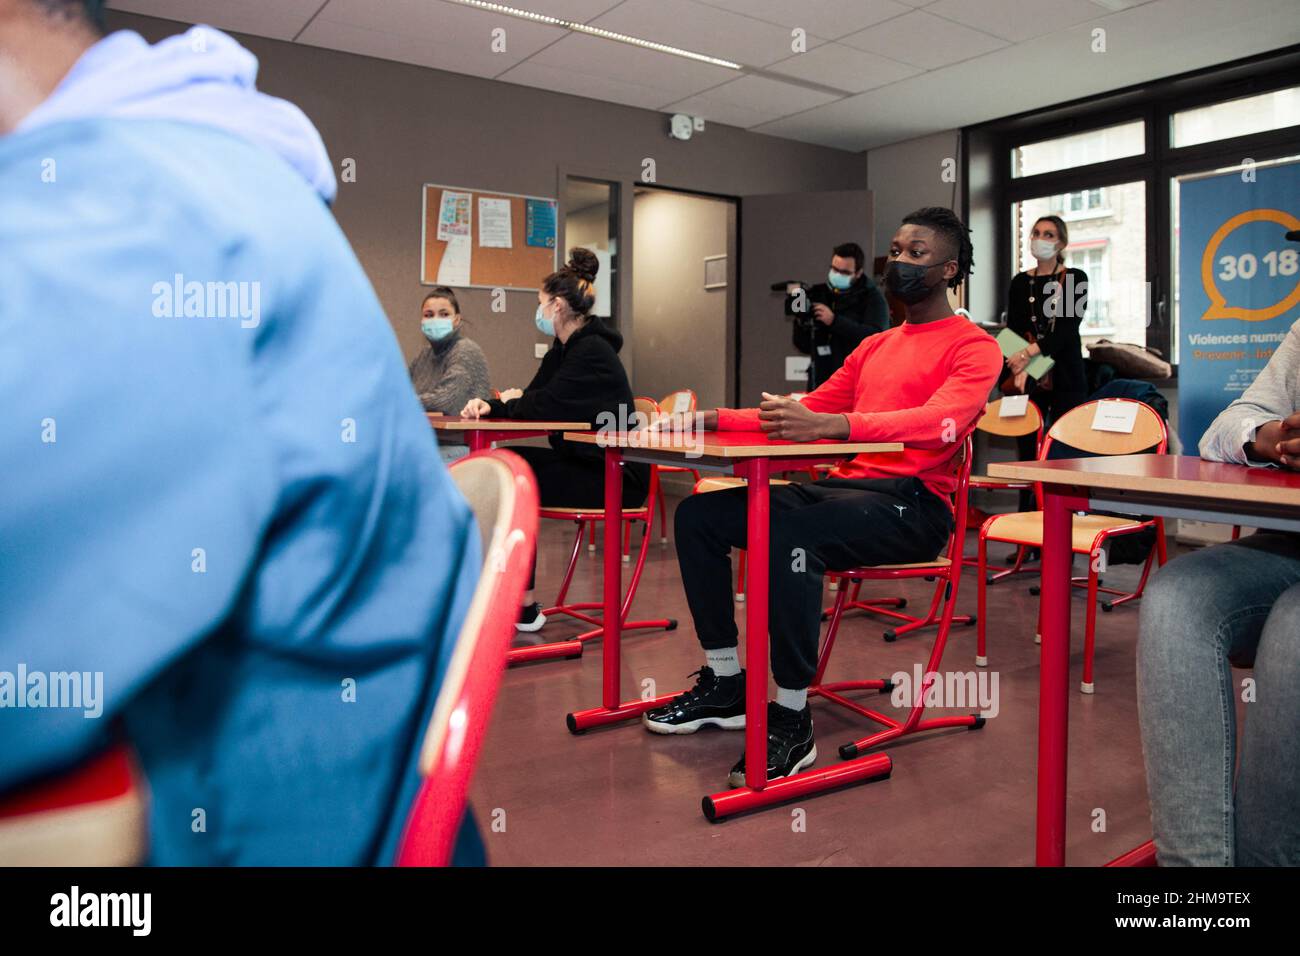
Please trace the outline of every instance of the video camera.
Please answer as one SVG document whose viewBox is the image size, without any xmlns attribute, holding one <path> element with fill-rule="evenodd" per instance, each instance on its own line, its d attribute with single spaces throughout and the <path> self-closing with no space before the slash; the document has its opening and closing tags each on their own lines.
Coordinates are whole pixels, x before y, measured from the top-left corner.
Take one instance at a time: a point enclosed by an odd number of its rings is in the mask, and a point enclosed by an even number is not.
<svg viewBox="0 0 1300 956">
<path fill-rule="evenodd" d="M 771 291 L 785 293 L 783 314 L 796 322 L 811 325 L 813 320 L 812 307 L 821 300 L 814 297 L 813 285 L 797 280 L 788 280 L 771 284 Z"/>
</svg>

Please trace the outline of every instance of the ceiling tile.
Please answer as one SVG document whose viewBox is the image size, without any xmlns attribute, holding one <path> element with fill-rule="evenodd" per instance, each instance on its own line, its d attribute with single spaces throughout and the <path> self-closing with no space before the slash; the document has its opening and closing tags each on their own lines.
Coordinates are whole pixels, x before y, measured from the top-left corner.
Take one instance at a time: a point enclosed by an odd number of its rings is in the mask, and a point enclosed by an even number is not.
<svg viewBox="0 0 1300 956">
<path fill-rule="evenodd" d="M 570 68 L 553 67 L 530 60 L 519 64 L 496 78 L 502 81 L 619 104 L 657 110 L 680 93 L 638 83 L 607 77 L 596 77 L 578 72 Z"/>
<path fill-rule="evenodd" d="M 663 102 L 669 102 L 737 78 L 737 71 L 588 35 L 571 33 L 538 53 L 528 61 L 557 69 L 565 69 L 591 78 L 588 95 L 600 99 L 600 83 L 606 78 L 666 91 Z"/>
<path fill-rule="evenodd" d="M 780 25 L 788 30 L 797 27 L 802 27 L 810 34 L 823 38 L 834 39 L 902 14 L 912 8 L 896 0 L 699 0 L 704 4 Z"/>
<path fill-rule="evenodd" d="M 759 76 L 745 76 L 699 95 L 671 104 L 667 109 L 730 125 L 748 127 L 834 101 L 833 95 Z"/>
<path fill-rule="evenodd" d="M 564 29 L 434 0 L 388 0 L 381 6 L 367 0 L 331 0 L 299 38 L 302 43 L 477 76 L 494 77 L 570 33 Z M 493 48 L 494 30 L 503 29 L 504 50 Z"/>
<path fill-rule="evenodd" d="M 805 53 L 797 54 L 767 68 L 771 71 L 832 87 L 852 93 L 858 93 L 897 81 L 922 72 L 920 68 L 832 42 L 824 44 Z"/>
<path fill-rule="evenodd" d="M 214 3 L 209 0 L 110 0 L 108 6 L 116 10 L 174 20 L 186 23 L 202 23 L 227 31 L 239 32 L 278 39 L 292 39 L 320 7 L 323 0 L 279 0 L 271 4 L 263 0 L 225 0 L 221 3 Z"/>
<path fill-rule="evenodd" d="M 839 41 L 857 49 L 886 56 L 926 69 L 935 69 L 988 53 L 1007 45 L 1005 41 L 954 22 L 917 10 L 846 37 Z"/>
<path fill-rule="evenodd" d="M 926 13 L 933 14 L 1002 38 L 1018 42 L 1051 33 L 1091 20 L 1099 20 L 1115 11 L 1093 0 L 987 0 L 975 4 L 967 0 L 937 0 L 925 8 Z"/>
<path fill-rule="evenodd" d="M 792 39 L 789 29 L 690 0 L 625 0 L 618 7 L 592 21 L 591 25 L 751 66 L 762 67 L 792 54 Z M 809 47 L 823 41 L 816 37 L 808 37 Z"/>
</svg>

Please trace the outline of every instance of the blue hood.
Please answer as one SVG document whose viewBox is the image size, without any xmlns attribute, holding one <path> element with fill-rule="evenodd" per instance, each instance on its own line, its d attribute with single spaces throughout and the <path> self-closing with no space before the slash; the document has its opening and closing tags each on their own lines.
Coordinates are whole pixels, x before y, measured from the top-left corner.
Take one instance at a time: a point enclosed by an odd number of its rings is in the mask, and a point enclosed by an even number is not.
<svg viewBox="0 0 1300 956">
<path fill-rule="evenodd" d="M 258 92 L 255 85 L 258 68 L 257 58 L 228 35 L 207 26 L 198 26 L 151 46 L 137 33 L 123 30 L 107 36 L 85 52 L 50 96 L 18 125 L 19 132 L 63 121 L 110 117 L 175 120 L 218 128 L 275 152 L 294 168 L 326 202 L 333 202 L 337 189 L 335 175 L 321 137 L 308 118 L 292 103 Z"/>
</svg>

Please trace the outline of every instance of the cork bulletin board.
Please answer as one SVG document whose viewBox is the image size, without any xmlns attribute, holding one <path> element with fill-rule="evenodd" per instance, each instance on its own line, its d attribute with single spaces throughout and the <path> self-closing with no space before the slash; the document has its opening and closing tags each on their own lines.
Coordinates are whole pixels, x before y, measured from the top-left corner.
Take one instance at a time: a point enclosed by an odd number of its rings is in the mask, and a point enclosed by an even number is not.
<svg viewBox="0 0 1300 956">
<path fill-rule="evenodd" d="M 529 291 L 538 289 L 544 277 L 557 269 L 557 228 L 558 206 L 556 199 L 424 183 L 422 193 L 421 284 L 465 288 L 500 288 Z"/>
</svg>

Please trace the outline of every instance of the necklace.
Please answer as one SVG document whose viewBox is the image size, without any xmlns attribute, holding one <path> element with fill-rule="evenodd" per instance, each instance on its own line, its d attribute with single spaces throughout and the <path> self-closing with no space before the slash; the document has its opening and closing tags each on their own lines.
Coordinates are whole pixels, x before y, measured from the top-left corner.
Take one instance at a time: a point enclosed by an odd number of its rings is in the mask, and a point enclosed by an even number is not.
<svg viewBox="0 0 1300 956">
<path fill-rule="evenodd" d="M 1042 322 L 1033 307 L 1037 300 L 1034 290 L 1034 279 L 1041 278 L 1054 279 L 1064 273 L 1064 267 L 1058 263 L 1057 268 L 1045 277 L 1039 275 L 1035 270 L 1028 273 L 1029 279 L 1029 291 L 1028 300 L 1031 318 L 1036 326 Z M 1049 332 L 1054 326 L 1054 315 L 1048 321 Z M 1059 281 L 1057 291 L 1053 297 L 1059 299 L 1061 291 Z"/>
</svg>

